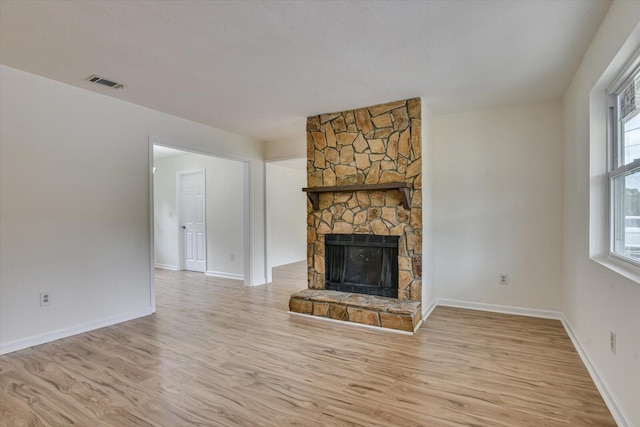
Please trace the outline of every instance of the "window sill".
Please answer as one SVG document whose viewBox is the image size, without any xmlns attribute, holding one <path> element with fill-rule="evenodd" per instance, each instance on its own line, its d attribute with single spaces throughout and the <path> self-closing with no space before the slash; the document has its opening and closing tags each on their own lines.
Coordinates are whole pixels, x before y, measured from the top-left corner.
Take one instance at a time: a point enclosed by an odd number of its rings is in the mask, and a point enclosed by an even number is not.
<svg viewBox="0 0 640 427">
<path fill-rule="evenodd" d="M 632 264 L 624 260 L 611 255 L 605 255 L 607 256 L 600 255 L 590 258 L 594 261 L 605 267 L 626 278 L 639 284 L 640 284 L 640 267 Z"/>
</svg>

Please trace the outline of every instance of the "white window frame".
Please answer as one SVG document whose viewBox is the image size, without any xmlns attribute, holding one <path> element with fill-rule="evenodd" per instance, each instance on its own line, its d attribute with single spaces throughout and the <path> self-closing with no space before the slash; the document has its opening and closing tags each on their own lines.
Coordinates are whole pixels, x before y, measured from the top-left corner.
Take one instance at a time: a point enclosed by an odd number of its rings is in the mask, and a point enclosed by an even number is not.
<svg viewBox="0 0 640 427">
<path fill-rule="evenodd" d="M 609 241 L 608 250 L 609 256 L 640 268 L 640 260 L 616 251 L 616 237 L 616 220 L 625 222 L 624 214 L 620 215 L 616 210 L 616 200 L 624 196 L 624 192 L 616 191 L 615 179 L 640 171 L 640 157 L 627 164 L 620 164 L 624 156 L 624 149 L 621 134 L 621 127 L 619 114 L 621 109 L 620 94 L 634 79 L 640 75 L 640 66 L 637 58 L 632 63 L 625 67 L 620 76 L 616 79 L 607 92 L 608 97 L 607 132 L 608 146 L 609 212 L 608 219 Z M 633 114 L 627 121 L 640 114 L 640 106 Z"/>
</svg>

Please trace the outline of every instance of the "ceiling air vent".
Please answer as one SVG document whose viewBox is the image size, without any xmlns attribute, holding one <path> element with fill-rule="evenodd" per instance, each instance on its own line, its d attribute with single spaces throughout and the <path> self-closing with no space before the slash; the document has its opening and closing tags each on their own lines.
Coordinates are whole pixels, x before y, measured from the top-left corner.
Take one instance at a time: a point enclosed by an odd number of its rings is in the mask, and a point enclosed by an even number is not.
<svg viewBox="0 0 640 427">
<path fill-rule="evenodd" d="M 112 88 L 116 89 L 120 89 L 124 87 L 123 84 L 118 83 L 104 78 L 96 75 L 92 75 L 87 78 L 84 80 L 94 83 L 106 86 Z"/>
</svg>

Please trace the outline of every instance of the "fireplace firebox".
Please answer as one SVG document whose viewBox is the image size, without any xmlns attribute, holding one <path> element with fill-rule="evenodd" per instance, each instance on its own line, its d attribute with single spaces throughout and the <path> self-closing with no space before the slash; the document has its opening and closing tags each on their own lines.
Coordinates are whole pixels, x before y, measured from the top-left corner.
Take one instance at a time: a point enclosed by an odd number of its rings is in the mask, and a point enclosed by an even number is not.
<svg viewBox="0 0 640 427">
<path fill-rule="evenodd" d="M 365 235 L 359 234 L 326 234 L 325 239 L 325 289 L 396 298 L 398 297 L 398 236 Z"/>
</svg>

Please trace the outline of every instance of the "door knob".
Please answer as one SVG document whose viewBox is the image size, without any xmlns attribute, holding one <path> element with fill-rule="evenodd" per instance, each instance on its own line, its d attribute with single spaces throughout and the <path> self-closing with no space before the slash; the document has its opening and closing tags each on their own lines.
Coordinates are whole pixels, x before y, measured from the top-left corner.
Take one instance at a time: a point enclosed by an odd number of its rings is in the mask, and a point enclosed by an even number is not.
<svg viewBox="0 0 640 427">
<path fill-rule="evenodd" d="M 182 229 L 186 229 L 186 226 L 182 225 L 184 226 L 181 226 Z"/>
</svg>

